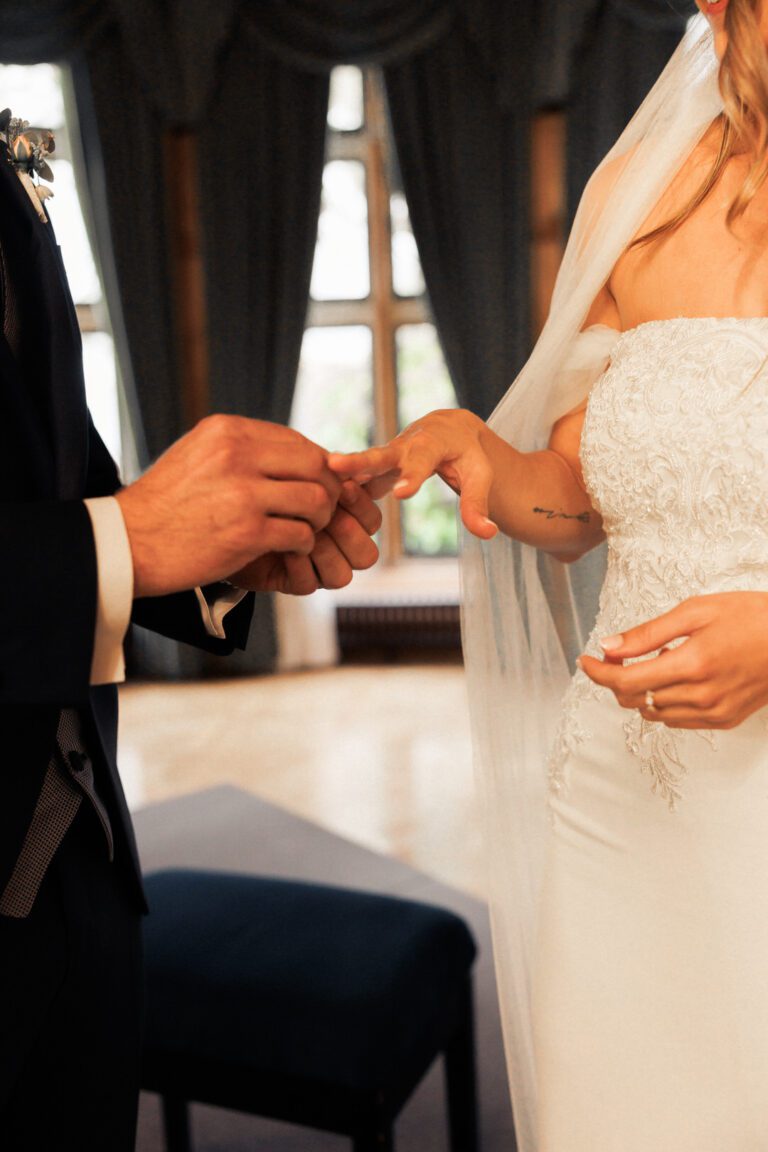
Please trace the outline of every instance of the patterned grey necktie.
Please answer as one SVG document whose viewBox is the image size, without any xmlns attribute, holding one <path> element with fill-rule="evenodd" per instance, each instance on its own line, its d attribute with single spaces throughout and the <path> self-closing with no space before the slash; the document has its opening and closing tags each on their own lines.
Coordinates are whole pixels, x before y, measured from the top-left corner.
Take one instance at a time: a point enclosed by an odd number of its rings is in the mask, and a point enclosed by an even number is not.
<svg viewBox="0 0 768 1152">
<path fill-rule="evenodd" d="M 57 731 L 56 747 L 48 766 L 33 815 L 13 871 L 0 898 L 0 915 L 21 918 L 28 916 L 50 863 L 77 813 L 84 796 L 90 801 L 103 827 L 111 861 L 114 855 L 113 837 L 108 814 L 95 789 L 93 766 L 83 747 L 79 714 L 72 708 L 62 710 Z"/>
</svg>

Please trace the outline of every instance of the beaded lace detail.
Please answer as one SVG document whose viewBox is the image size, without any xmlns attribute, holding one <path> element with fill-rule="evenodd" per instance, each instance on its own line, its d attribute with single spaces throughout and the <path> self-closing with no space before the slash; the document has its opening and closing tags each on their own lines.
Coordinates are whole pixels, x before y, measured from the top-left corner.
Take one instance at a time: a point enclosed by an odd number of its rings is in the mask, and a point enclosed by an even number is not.
<svg viewBox="0 0 768 1152">
<path fill-rule="evenodd" d="M 608 561 L 596 624 L 585 650 L 599 656 L 598 637 L 618 633 L 667 611 L 690 596 L 718 592 L 768 589 L 768 318 L 728 319 L 684 318 L 645 323 L 618 336 L 609 364 L 592 389 L 583 427 L 581 454 L 585 479 L 594 507 L 601 513 L 608 542 Z M 645 721 L 638 712 L 627 712 L 623 724 L 626 746 L 650 776 L 653 789 L 673 807 L 680 798 L 682 781 L 695 757 L 691 754 L 697 740 L 715 741 L 712 731 L 692 732 Z M 577 670 L 565 699 L 558 738 L 550 762 L 550 783 L 556 791 L 564 785 L 566 755 L 592 736 L 579 717 L 583 702 L 613 696 Z"/>
</svg>

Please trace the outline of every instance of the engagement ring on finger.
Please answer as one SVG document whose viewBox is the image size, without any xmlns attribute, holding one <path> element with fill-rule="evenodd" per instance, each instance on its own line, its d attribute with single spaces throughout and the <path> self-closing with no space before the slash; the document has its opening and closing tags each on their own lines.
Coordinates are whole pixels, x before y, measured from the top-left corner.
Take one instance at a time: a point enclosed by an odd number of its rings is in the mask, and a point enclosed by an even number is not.
<svg viewBox="0 0 768 1152">
<path fill-rule="evenodd" d="M 649 711 L 656 711 L 655 698 L 653 690 L 648 689 L 645 694 L 645 708 Z"/>
</svg>

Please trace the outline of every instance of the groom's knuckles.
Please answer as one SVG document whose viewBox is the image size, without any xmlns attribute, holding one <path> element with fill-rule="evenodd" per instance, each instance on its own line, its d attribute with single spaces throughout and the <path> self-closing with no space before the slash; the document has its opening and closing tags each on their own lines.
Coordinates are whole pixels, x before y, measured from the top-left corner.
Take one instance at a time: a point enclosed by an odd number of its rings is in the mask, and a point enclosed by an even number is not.
<svg viewBox="0 0 768 1152">
<path fill-rule="evenodd" d="M 348 482 L 343 487 L 339 500 L 340 509 L 346 510 L 350 518 L 358 522 L 365 530 L 368 535 L 372 535 L 380 529 L 382 521 L 382 514 L 369 493 L 364 489 L 355 484 L 349 486 Z"/>
<path fill-rule="evenodd" d="M 349 561 L 334 539 L 326 531 L 318 534 L 311 556 L 312 562 L 318 573 L 323 587 L 330 589 L 337 589 L 347 586 L 353 578 L 353 570 Z"/>
<path fill-rule="evenodd" d="M 273 473 L 311 478 L 320 477 L 325 469 L 324 456 L 321 449 L 292 430 L 242 417 L 214 414 L 201 420 L 189 435 L 177 444 L 184 450 L 182 463 L 187 465 L 188 483 L 194 484 L 202 469 L 214 484 L 226 483 L 239 477 L 247 478 Z"/>
<path fill-rule="evenodd" d="M 321 483 L 310 480 L 273 479 L 259 476 L 255 478 L 250 486 L 250 498 L 247 487 L 240 492 L 245 492 L 243 514 L 280 516 L 305 520 L 316 530 L 325 527 L 333 514 L 336 505 L 334 500 Z"/>
<path fill-rule="evenodd" d="M 295 448 L 302 446 L 321 450 L 294 428 L 270 422 L 232 414 L 214 413 L 202 419 L 196 426 L 195 430 L 215 440 L 227 440 L 252 450 L 258 446 L 270 442 Z"/>
<path fill-rule="evenodd" d="M 330 520 L 335 508 L 335 502 L 325 487 L 319 482 L 303 481 L 298 482 L 278 482 L 279 486 L 287 488 L 284 512 L 289 514 L 306 518 L 316 528 L 324 527 Z"/>
<path fill-rule="evenodd" d="M 378 550 L 367 529 L 360 521 L 343 509 L 338 509 L 332 518 L 327 530 L 328 535 L 342 551 L 355 569 L 372 567 L 378 557 Z"/>
<path fill-rule="evenodd" d="M 318 589 L 319 583 L 316 572 L 308 556 L 289 555 L 285 556 L 286 590 L 293 595 L 303 596 L 310 595 Z"/>
<path fill-rule="evenodd" d="M 266 517 L 254 534 L 252 545 L 256 553 L 271 552 L 293 552 L 303 555 L 309 555 L 315 546 L 315 532 L 306 521 L 279 517 Z"/>
<path fill-rule="evenodd" d="M 340 481 L 328 467 L 326 459 L 321 449 L 307 440 L 289 445 L 268 441 L 258 443 L 242 455 L 239 465 L 255 474 L 261 474 L 283 479 L 287 478 L 313 480 L 321 483 L 337 497 L 340 490 Z"/>
</svg>

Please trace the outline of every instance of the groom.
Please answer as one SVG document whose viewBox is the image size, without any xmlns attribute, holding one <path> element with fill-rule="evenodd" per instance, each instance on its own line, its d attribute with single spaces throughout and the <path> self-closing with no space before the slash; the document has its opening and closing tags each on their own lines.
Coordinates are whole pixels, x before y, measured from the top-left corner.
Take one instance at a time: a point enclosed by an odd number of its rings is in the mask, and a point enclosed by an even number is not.
<svg viewBox="0 0 768 1152">
<path fill-rule="evenodd" d="M 79 331 L 50 221 L 19 178 L 4 142 L 0 146 L 0 523 L 0 721 L 3 733 L 0 808 L 0 1148 L 13 1152 L 64 1152 L 69 1149 L 128 1152 L 134 1148 L 141 1016 L 141 916 L 144 906 L 136 847 L 116 765 L 117 684 L 123 677 L 122 641 L 130 620 L 223 654 L 246 642 L 254 591 L 273 590 L 299 594 L 341 585 L 377 558 L 371 535 L 379 526 L 379 514 L 365 491 L 334 478 L 322 450 L 293 431 L 260 421 L 218 416 L 204 421 L 170 448 L 136 484 L 121 488 L 115 465 L 90 421 L 85 404 Z"/>
</svg>

